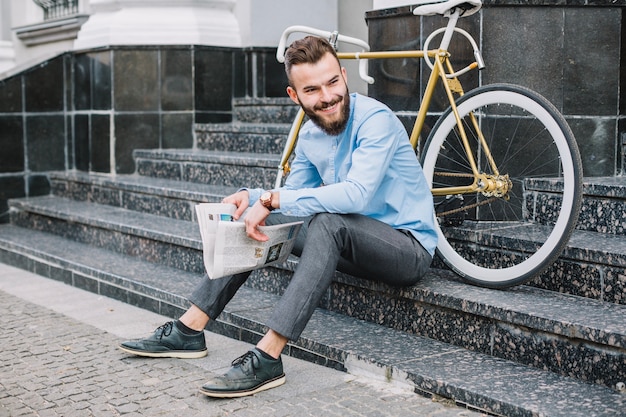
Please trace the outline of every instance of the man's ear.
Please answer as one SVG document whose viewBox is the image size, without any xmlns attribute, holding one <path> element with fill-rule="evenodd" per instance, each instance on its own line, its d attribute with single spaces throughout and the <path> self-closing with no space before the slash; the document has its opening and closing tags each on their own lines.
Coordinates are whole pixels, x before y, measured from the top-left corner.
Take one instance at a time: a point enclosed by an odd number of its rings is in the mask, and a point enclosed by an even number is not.
<svg viewBox="0 0 626 417">
<path fill-rule="evenodd" d="M 300 104 L 298 99 L 296 91 L 290 86 L 288 86 L 286 90 L 288 95 L 294 103 L 299 105 Z"/>
</svg>

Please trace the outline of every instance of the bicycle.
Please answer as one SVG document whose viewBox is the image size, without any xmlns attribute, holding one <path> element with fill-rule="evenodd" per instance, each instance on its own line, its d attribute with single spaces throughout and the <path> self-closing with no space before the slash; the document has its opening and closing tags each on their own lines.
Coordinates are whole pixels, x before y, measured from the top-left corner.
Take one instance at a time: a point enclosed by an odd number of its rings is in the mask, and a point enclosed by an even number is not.
<svg viewBox="0 0 626 417">
<path fill-rule="evenodd" d="M 362 52 L 338 52 L 339 59 L 359 59 L 359 75 L 368 83 L 374 82 L 367 74 L 367 59 L 419 58 L 424 60 L 430 69 L 430 74 L 410 137 L 411 142 L 416 152 L 436 85 L 443 85 L 449 105 L 436 122 L 425 142 L 420 161 L 434 197 L 439 242 L 437 252 L 444 263 L 466 281 L 476 285 L 492 288 L 505 288 L 524 283 L 541 273 L 561 254 L 576 225 L 582 197 L 582 166 L 575 138 L 563 116 L 547 99 L 530 89 L 512 84 L 496 84 L 481 86 L 465 93 L 459 80 L 460 75 L 485 67 L 480 50 L 470 34 L 456 26 L 459 18 L 476 13 L 482 6 L 481 0 L 449 0 L 417 6 L 412 13 L 416 15 L 442 15 L 448 18 L 448 25 L 431 33 L 420 50 L 371 52 L 366 41 L 304 26 L 291 26 L 284 31 L 277 50 L 277 60 L 284 63 L 285 44 L 290 34 L 299 32 L 325 37 L 336 47 L 338 42 L 351 44 L 361 48 Z M 454 33 L 466 38 L 473 48 L 475 61 L 459 70 L 454 70 L 448 48 Z M 293 123 L 281 159 L 276 180 L 277 188 L 289 171 L 289 160 L 295 147 L 299 130 L 304 120 L 304 112 L 300 109 Z M 550 195 L 533 192 L 530 186 L 547 183 Z M 442 33 L 442 39 L 437 49 L 427 49 L 431 41 Z M 517 163 L 516 159 L 522 153 L 529 155 L 527 167 Z"/>
</svg>

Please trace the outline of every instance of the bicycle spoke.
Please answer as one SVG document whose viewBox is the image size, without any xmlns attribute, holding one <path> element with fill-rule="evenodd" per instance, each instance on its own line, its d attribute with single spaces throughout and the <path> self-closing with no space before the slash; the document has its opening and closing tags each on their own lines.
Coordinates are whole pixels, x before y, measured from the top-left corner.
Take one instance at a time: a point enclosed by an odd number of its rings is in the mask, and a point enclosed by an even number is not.
<svg viewBox="0 0 626 417">
<path fill-rule="evenodd" d="M 469 185 L 476 181 L 483 191 L 464 194 L 460 197 L 435 195 L 435 203 L 439 210 L 440 246 L 438 250 L 446 263 L 462 276 L 475 283 L 493 287 L 501 287 L 523 282 L 538 273 L 557 256 L 575 224 L 573 220 L 580 202 L 580 160 L 571 158 L 578 157 L 571 132 L 562 130 L 565 125 L 560 115 L 541 98 L 528 90 L 516 86 L 502 85 L 502 91 L 495 86 L 483 87 L 462 97 L 457 105 L 463 124 L 463 128 L 480 176 L 474 179 L 471 167 L 455 117 L 450 111 L 446 112 L 434 128 L 426 146 L 422 161 L 427 178 L 439 189 Z M 571 191 L 565 201 L 565 194 L 542 194 L 527 189 L 530 179 L 553 179 L 560 178 L 567 190 L 575 190 L 574 198 Z M 564 171 L 563 158 L 568 161 L 570 171 Z M 483 134 L 476 131 L 477 126 Z"/>
</svg>

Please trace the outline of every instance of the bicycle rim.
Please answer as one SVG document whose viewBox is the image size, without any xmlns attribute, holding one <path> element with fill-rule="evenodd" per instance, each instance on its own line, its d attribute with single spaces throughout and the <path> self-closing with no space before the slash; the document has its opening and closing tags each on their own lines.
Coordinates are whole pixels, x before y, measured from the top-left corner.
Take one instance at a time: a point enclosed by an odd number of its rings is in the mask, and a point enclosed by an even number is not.
<svg viewBox="0 0 626 417">
<path fill-rule="evenodd" d="M 435 206 L 439 213 L 436 223 L 438 230 L 438 253 L 446 264 L 463 278 L 475 284 L 493 288 L 502 288 L 520 284 L 539 274 L 558 257 L 567 243 L 576 223 L 581 203 L 582 171 L 579 153 L 574 137 L 561 114 L 543 97 L 525 88 L 507 84 L 497 84 L 476 89 L 459 99 L 457 105 L 479 172 L 493 176 L 494 172 L 468 115 L 473 114 L 496 164 L 499 180 L 510 181 L 511 188 L 505 194 L 478 192 L 463 194 L 455 200 L 435 195 Z M 422 162 L 425 175 L 432 189 L 471 184 L 474 180 L 468 159 L 462 145 L 454 113 L 449 109 L 437 122 L 426 144 Z"/>
</svg>

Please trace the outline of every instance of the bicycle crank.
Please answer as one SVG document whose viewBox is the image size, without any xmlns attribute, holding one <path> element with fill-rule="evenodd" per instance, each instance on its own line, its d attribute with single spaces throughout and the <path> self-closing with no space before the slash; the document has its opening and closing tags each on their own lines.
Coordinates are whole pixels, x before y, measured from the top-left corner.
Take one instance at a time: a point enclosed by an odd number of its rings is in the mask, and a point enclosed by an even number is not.
<svg viewBox="0 0 626 417">
<path fill-rule="evenodd" d="M 464 206 L 464 200 L 462 195 L 448 195 L 445 199 L 435 205 L 436 216 L 441 226 L 450 227 L 460 226 L 466 218 L 466 209 Z"/>
</svg>

